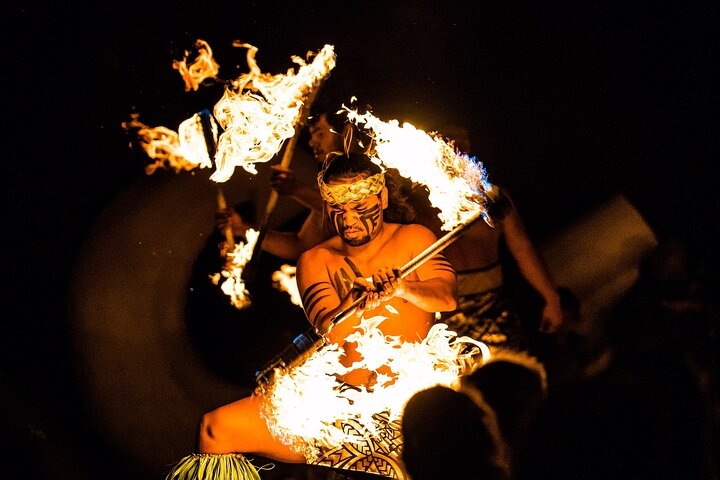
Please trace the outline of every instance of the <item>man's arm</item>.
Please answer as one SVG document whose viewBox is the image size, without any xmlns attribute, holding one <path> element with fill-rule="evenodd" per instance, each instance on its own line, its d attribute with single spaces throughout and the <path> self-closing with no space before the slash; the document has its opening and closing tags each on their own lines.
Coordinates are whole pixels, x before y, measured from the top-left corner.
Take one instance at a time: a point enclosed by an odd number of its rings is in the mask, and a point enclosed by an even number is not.
<svg viewBox="0 0 720 480">
<path fill-rule="evenodd" d="M 313 210 L 323 211 L 322 199 L 318 190 L 297 180 L 293 171 L 280 165 L 271 165 L 271 170 L 270 185 L 279 195 L 290 196 L 296 201 L 304 206 Z"/>
<path fill-rule="evenodd" d="M 320 213 L 316 211 L 311 211 L 298 232 L 272 230 L 265 233 L 261 247 L 264 250 L 280 258 L 291 260 L 296 260 L 301 253 L 329 238 L 329 234 L 323 229 L 320 218 Z M 222 231 L 228 224 L 230 217 L 230 208 L 216 212 L 217 231 Z M 244 221 L 232 223 L 234 237 L 244 237 L 248 228 L 253 228 Z"/>
<path fill-rule="evenodd" d="M 349 308 L 360 292 L 351 291 L 338 293 L 331 283 L 327 270 L 330 260 L 330 254 L 321 247 L 316 247 L 301 254 L 298 260 L 296 270 L 296 281 L 306 317 L 319 333 L 323 334 L 328 331 L 335 316 Z M 335 341 L 339 341 L 352 331 L 355 325 L 349 325 L 353 322 L 341 322 L 343 328 L 337 330 L 333 329 Z"/>
<path fill-rule="evenodd" d="M 504 238 L 510 252 L 514 258 L 522 275 L 537 292 L 543 297 L 545 304 L 543 308 L 540 326 L 541 331 L 549 333 L 556 331 L 562 321 L 562 313 L 556 285 L 544 263 L 528 236 L 521 219 L 514 206 L 508 213 L 502 223 Z"/>
<path fill-rule="evenodd" d="M 295 260 L 299 258 L 300 254 L 327 239 L 330 235 L 324 231 L 319 219 L 319 212 L 312 210 L 298 232 L 267 231 L 260 248 L 278 257 L 291 260 Z"/>
<path fill-rule="evenodd" d="M 407 280 L 402 280 L 399 296 L 422 309 L 429 312 L 442 312 L 454 310 L 457 306 L 457 275 L 451 264 L 441 252 L 432 256 L 415 270 L 417 277 L 416 281 L 410 275 Z M 406 234 L 416 256 L 422 253 L 427 248 L 436 242 L 437 238 L 433 232 L 427 228 L 420 225 L 405 225 Z"/>
<path fill-rule="evenodd" d="M 288 232 L 272 231 L 266 232 L 261 249 L 281 258 L 294 260 L 298 258 L 301 253 L 325 240 L 331 236 L 322 229 L 322 200 L 318 190 L 310 186 L 297 181 L 293 171 L 280 165 L 273 165 L 270 182 L 272 188 L 281 195 L 289 196 L 302 205 L 310 209 L 310 213 L 298 232 Z"/>
</svg>

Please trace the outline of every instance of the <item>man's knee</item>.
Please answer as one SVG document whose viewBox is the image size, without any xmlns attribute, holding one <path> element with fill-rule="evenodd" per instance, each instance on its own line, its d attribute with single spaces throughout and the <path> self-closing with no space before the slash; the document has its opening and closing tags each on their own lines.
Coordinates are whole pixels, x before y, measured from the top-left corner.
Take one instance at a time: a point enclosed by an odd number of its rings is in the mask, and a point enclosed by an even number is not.
<svg viewBox="0 0 720 480">
<path fill-rule="evenodd" d="M 200 420 L 198 428 L 197 441 L 199 453 L 217 453 L 213 447 L 217 444 L 216 433 L 213 427 L 212 415 L 208 413 L 205 413 Z"/>
</svg>

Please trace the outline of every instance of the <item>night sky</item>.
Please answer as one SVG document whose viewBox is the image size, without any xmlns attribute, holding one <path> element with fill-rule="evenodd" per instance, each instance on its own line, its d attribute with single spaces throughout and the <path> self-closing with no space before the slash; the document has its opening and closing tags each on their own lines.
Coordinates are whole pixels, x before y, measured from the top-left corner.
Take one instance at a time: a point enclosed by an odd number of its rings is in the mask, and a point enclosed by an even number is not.
<svg viewBox="0 0 720 480">
<path fill-rule="evenodd" d="M 151 478 L 158 472 L 118 464 L 124 462 L 96 431 L 95 420 L 86 413 L 86 400 L 78 388 L 78 345 L 73 342 L 73 320 L 68 311 L 67 290 L 86 238 L 99 216 L 130 185 L 145 180 L 144 158 L 130 148 L 121 123 L 137 112 L 145 124 L 176 129 L 179 122 L 219 100 L 219 85 L 188 93 L 171 63 L 201 38 L 212 46 L 223 79 L 243 73 L 245 51 L 231 46 L 236 39 L 258 46 L 256 61 L 264 72 L 279 73 L 294 66 L 289 58 L 333 44 L 338 62 L 326 86 L 367 101 L 380 119 L 408 121 L 427 131 L 458 123 L 470 130 L 474 155 L 486 164 L 491 180 L 507 185 L 533 239 L 543 239 L 618 192 L 631 201 L 660 238 L 682 239 L 705 269 L 717 273 L 718 203 L 716 191 L 717 121 L 718 9 L 715 2 L 543 2 L 426 1 L 344 2 L 201 2 L 181 7 L 162 2 L 107 2 L 89 7 L 15 5 L 7 16 L 4 62 L 5 136 L 10 146 L 4 169 L 10 193 L 6 199 L 6 285 L 10 307 L 1 321 L 3 422 L 9 446 L 40 459 L 37 478 Z"/>
</svg>

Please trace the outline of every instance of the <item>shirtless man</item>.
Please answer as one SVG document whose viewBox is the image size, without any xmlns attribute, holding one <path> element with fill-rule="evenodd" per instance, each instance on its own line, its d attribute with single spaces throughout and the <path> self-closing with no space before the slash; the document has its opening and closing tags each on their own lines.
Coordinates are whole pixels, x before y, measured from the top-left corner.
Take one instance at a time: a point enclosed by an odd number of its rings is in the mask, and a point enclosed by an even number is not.
<svg viewBox="0 0 720 480">
<path fill-rule="evenodd" d="M 303 253 L 298 260 L 297 279 L 305 313 L 311 324 L 325 336 L 325 342 L 341 347 L 343 365 L 350 368 L 359 357 L 355 343 L 346 341 L 347 336 L 356 331 L 362 317 L 387 316 L 378 326 L 385 336 L 395 336 L 404 342 L 419 342 L 426 336 L 433 323 L 435 312 L 450 311 L 456 307 L 457 281 L 455 272 L 442 254 L 435 254 L 407 275 L 401 275 L 400 268 L 435 243 L 436 237 L 428 228 L 415 224 L 395 223 L 403 218 L 402 204 L 392 202 L 398 197 L 386 187 L 384 173 L 363 154 L 343 154 L 331 159 L 318 179 L 327 217 L 336 235 Z M 243 458 L 241 454 L 254 454 L 289 463 L 303 463 L 307 461 L 304 455 L 274 436 L 262 414 L 265 398 L 259 391 L 250 396 L 220 407 L 204 415 L 199 428 L 198 445 L 200 454 L 229 454 L 234 458 Z M 338 378 L 340 384 L 372 386 L 378 374 L 395 375 L 389 369 L 372 372 L 361 369 L 350 370 Z M 200 461 L 201 455 L 185 457 L 188 462 Z M 173 474 L 179 477 L 180 463 Z"/>
<path fill-rule="evenodd" d="M 456 275 L 443 255 L 436 255 L 406 278 L 402 278 L 399 271 L 401 266 L 420 254 L 437 239 L 430 230 L 417 224 L 384 223 L 383 212 L 388 206 L 388 192 L 384 185 L 384 177 L 376 166 L 363 155 L 349 155 L 335 158 L 319 181 L 330 224 L 338 234 L 301 255 L 298 262 L 297 279 L 306 315 L 316 329 L 321 332 L 328 329 L 333 318 L 350 307 L 359 292 L 365 293 L 367 298 L 354 315 L 333 326 L 327 335 L 328 340 L 341 345 L 345 349 L 347 366 L 355 361 L 357 355 L 352 344 L 344 343 L 344 339 L 356 328 L 361 313 L 366 316 L 386 314 L 383 303 L 389 302 L 399 314 L 391 316 L 381 324 L 381 329 L 386 335 L 399 336 L 407 341 L 418 341 L 425 337 L 434 320 L 434 312 L 454 310 L 456 290 Z M 351 379 L 343 379 L 351 384 L 365 383 L 371 380 L 360 372 L 355 372 Z"/>
</svg>

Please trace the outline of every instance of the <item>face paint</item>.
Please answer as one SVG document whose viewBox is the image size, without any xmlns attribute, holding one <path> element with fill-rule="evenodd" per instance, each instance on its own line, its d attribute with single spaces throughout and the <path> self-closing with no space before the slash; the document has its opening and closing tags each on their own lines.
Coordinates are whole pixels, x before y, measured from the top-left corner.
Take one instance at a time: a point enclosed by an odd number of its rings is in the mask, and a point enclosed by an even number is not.
<svg viewBox="0 0 720 480">
<path fill-rule="evenodd" d="M 377 195 L 373 195 L 360 202 L 353 202 L 342 205 L 329 206 L 329 214 L 330 220 L 336 232 L 346 244 L 353 246 L 360 246 L 367 243 L 379 234 L 379 228 L 382 218 L 382 209 L 380 197 Z"/>
</svg>

